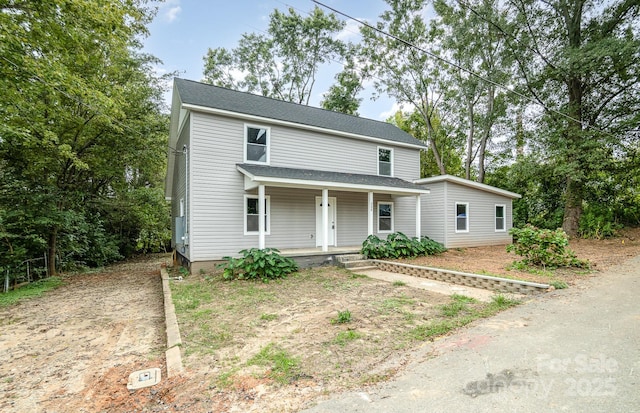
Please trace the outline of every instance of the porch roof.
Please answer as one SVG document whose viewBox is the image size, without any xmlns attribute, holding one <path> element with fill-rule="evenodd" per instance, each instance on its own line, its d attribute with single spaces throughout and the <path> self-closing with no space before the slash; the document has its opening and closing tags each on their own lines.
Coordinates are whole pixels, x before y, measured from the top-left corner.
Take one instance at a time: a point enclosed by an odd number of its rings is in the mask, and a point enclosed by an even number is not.
<svg viewBox="0 0 640 413">
<path fill-rule="evenodd" d="M 394 177 L 327 171 L 267 166 L 268 165 L 248 164 L 236 164 L 238 171 L 245 175 L 245 190 L 252 189 L 262 184 L 268 186 L 314 189 L 325 189 L 358 192 L 371 192 L 386 193 L 396 195 L 413 195 L 426 194 L 430 191 L 422 186 Z"/>
</svg>

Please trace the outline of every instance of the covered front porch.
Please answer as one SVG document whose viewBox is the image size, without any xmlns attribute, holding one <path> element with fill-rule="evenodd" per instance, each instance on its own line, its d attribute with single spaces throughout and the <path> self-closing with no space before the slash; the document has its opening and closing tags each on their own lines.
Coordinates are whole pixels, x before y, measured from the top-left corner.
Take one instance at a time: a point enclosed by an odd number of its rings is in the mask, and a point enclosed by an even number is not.
<svg viewBox="0 0 640 413">
<path fill-rule="evenodd" d="M 262 249 L 274 245 L 267 245 L 268 227 L 272 228 L 276 219 L 272 219 L 269 225 L 265 225 L 268 188 L 278 189 L 281 193 L 285 189 L 299 190 L 306 195 L 315 193 L 316 203 L 316 214 L 315 249 L 307 243 L 298 244 L 293 241 L 289 244 L 281 242 L 277 245 L 283 254 L 299 256 L 314 256 L 356 252 L 360 250 L 360 244 L 366 236 L 378 233 L 390 233 L 400 227 L 402 231 L 411 232 L 420 238 L 421 232 L 421 196 L 430 192 L 423 187 L 398 178 L 384 176 L 353 174 L 248 164 L 237 164 L 237 170 L 244 175 L 244 189 L 255 197 L 257 191 L 257 225 L 255 225 L 258 241 L 257 247 Z M 358 199 L 356 209 L 352 203 L 350 209 L 336 205 L 336 201 L 350 193 Z M 281 210 L 285 207 L 284 203 L 293 204 L 298 192 L 290 190 L 291 198 L 287 201 L 281 201 Z M 341 234 L 359 233 L 359 237 L 338 236 L 337 221 L 341 221 Z M 278 211 L 272 199 L 270 210 L 276 216 Z M 290 232 L 297 230 L 292 226 Z"/>
</svg>

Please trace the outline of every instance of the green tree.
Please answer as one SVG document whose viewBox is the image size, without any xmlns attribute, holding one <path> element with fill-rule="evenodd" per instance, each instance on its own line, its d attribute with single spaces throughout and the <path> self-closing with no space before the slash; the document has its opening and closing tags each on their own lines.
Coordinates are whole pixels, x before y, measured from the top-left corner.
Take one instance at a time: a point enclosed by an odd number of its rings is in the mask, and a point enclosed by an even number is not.
<svg viewBox="0 0 640 413">
<path fill-rule="evenodd" d="M 363 36 L 362 45 L 363 56 L 368 63 L 364 74 L 373 78 L 375 87 L 379 93 L 385 93 L 394 98 L 400 103 L 411 105 L 419 115 L 426 126 L 426 139 L 439 173 L 444 174 L 448 172 L 438 145 L 438 138 L 436 129 L 432 122 L 436 117 L 444 92 L 440 87 L 441 71 L 432 56 L 435 51 L 435 33 L 430 32 L 423 18 L 426 6 L 425 2 L 417 0 L 386 0 L 391 9 L 382 13 L 375 27 L 363 26 L 361 30 Z M 390 37 L 378 31 L 379 30 L 389 33 Z M 428 50 L 431 54 L 424 53 Z"/>
<path fill-rule="evenodd" d="M 526 89 L 545 109 L 536 139 L 540 141 L 548 159 L 554 159 L 550 164 L 564 181 L 564 200 L 563 229 L 571 236 L 577 235 L 589 181 L 593 180 L 617 158 L 626 157 L 630 148 L 637 146 L 638 136 L 628 133 L 640 123 L 640 90 L 637 86 L 640 82 L 640 35 L 637 17 L 640 12 L 640 2 L 624 0 L 601 3 L 584 0 L 558 0 L 552 1 L 512 0 L 507 2 L 514 20 L 507 28 L 493 22 L 500 29 L 517 65 L 518 71 Z"/>
<path fill-rule="evenodd" d="M 434 130 L 433 137 L 435 142 L 435 146 L 438 150 L 441 160 L 449 174 L 460 176 L 464 173 L 461 155 L 461 146 L 459 141 L 457 146 L 452 139 L 451 140 L 443 127 L 439 118 L 436 113 L 431 112 L 433 117 L 429 120 Z M 395 115 L 386 121 L 391 123 L 420 140 L 426 142 L 428 138 L 428 129 L 421 114 L 416 111 L 405 113 L 398 111 Z M 421 177 L 439 176 L 440 172 L 434 159 L 433 151 L 429 150 L 421 152 L 420 161 L 420 173 Z"/>
<path fill-rule="evenodd" d="M 237 47 L 231 50 L 220 48 L 209 49 L 204 58 L 204 73 L 206 82 L 220 86 L 239 90 L 243 90 L 282 100 L 305 104 L 309 103 L 320 67 L 335 59 L 343 57 L 347 48 L 344 42 L 334 37 L 344 28 L 345 23 L 341 21 L 332 13 L 326 14 L 316 6 L 307 18 L 297 14 L 293 8 L 288 8 L 288 14 L 275 9 L 271 14 L 267 35 L 248 33 L 243 34 Z"/>
<path fill-rule="evenodd" d="M 330 87 L 329 91 L 325 94 L 321 103 L 321 108 L 358 116 L 358 109 L 362 100 L 358 95 L 363 89 L 362 80 L 355 67 L 354 59 L 357 52 L 355 48 L 350 48 L 346 57 L 348 62 L 342 71 L 335 75 L 336 83 Z"/>
<path fill-rule="evenodd" d="M 164 166 L 167 119 L 160 112 L 162 93 L 159 79 L 152 74 L 153 57 L 136 53 L 152 13 L 142 6 L 143 2 L 110 2 L 99 8 L 91 0 L 70 0 L 63 2 L 5 2 L 0 12 L 0 86 L 4 92 L 0 96 L 0 161 L 2 172 L 0 211 L 5 233 L 9 232 L 17 242 L 26 234 L 31 242 L 18 242 L 28 256 L 47 250 L 50 275 L 56 273 L 56 257 L 97 266 L 120 256 L 115 237 L 106 230 L 107 222 L 101 205 L 116 200 L 135 185 L 155 186 Z M 134 184 L 133 176 L 144 176 L 151 179 Z"/>
<path fill-rule="evenodd" d="M 465 179 L 472 179 L 474 174 L 478 182 L 484 182 L 487 151 L 496 132 L 496 127 L 501 120 L 506 127 L 507 91 L 496 85 L 510 83 L 512 59 L 505 51 L 503 36 L 488 20 L 504 25 L 506 20 L 506 11 L 500 9 L 498 0 L 477 0 L 468 2 L 462 5 L 455 1 L 445 0 L 437 0 L 433 3 L 437 16 L 431 23 L 431 27 L 440 41 L 440 55 L 455 64 L 443 66 L 444 82 L 439 88 L 446 91 L 441 110 L 448 114 L 450 128 L 466 136 L 465 155 Z M 482 13 L 483 18 L 478 17 L 478 13 Z M 476 173 L 471 169 L 476 165 Z M 505 133 L 503 126 L 501 133 Z"/>
</svg>

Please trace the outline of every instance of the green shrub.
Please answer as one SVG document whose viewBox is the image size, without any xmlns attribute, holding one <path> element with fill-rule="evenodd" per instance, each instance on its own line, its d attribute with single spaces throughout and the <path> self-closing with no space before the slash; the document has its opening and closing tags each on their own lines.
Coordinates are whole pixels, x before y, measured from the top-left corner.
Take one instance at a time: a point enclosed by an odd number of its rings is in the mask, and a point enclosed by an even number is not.
<svg viewBox="0 0 640 413">
<path fill-rule="evenodd" d="M 298 265 L 293 259 L 280 255 L 279 250 L 270 248 L 264 249 L 253 248 L 246 250 L 241 250 L 242 257 L 238 258 L 228 257 L 222 257 L 227 262 L 219 265 L 223 270 L 223 277 L 228 280 L 233 279 L 259 279 L 265 282 L 271 279 L 284 278 L 287 274 L 298 271 Z"/>
<path fill-rule="evenodd" d="M 338 316 L 330 321 L 333 324 L 342 324 L 351 322 L 352 318 L 352 314 L 349 310 L 346 310 L 342 311 L 338 311 Z"/>
<path fill-rule="evenodd" d="M 623 226 L 615 221 L 613 211 L 608 208 L 588 206 L 581 216 L 579 224 L 579 233 L 582 238 L 593 238 L 598 239 L 609 238 L 615 236 L 617 231 L 623 227 Z"/>
<path fill-rule="evenodd" d="M 374 235 L 370 235 L 363 243 L 361 253 L 370 259 L 389 258 L 403 258 L 437 254 L 446 251 L 443 245 L 425 236 L 420 238 L 414 237 L 410 238 L 401 232 L 396 232 L 388 235 L 386 240 L 382 240 L 378 237 Z"/>
<path fill-rule="evenodd" d="M 509 233 L 514 236 L 514 243 L 507 246 L 507 251 L 523 257 L 520 263 L 527 265 L 549 268 L 568 267 L 589 268 L 589 263 L 585 260 L 579 260 L 575 255 L 568 247 L 568 238 L 566 233 L 562 229 L 550 230 L 537 228 L 529 224 L 522 228 L 512 228 Z"/>
</svg>

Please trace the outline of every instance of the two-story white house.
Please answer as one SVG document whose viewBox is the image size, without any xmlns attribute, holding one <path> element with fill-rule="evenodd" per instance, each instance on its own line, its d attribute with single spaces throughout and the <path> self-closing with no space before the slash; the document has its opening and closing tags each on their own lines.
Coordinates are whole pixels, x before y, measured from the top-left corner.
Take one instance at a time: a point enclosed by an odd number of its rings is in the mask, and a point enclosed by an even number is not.
<svg viewBox="0 0 640 413">
<path fill-rule="evenodd" d="M 420 151 L 426 148 L 425 144 L 391 124 L 273 99 L 187 80 L 175 79 L 171 115 L 166 194 L 172 205 L 173 244 L 181 261 L 193 270 L 209 266 L 223 257 L 237 255 L 240 250 L 255 247 L 299 251 L 300 255 L 329 254 L 333 251 L 358 250 L 367 235 L 375 234 L 383 238 L 389 233 L 400 231 L 409 236 L 420 236 L 422 231 L 421 204 L 430 190 L 413 182 L 420 178 Z"/>
</svg>

